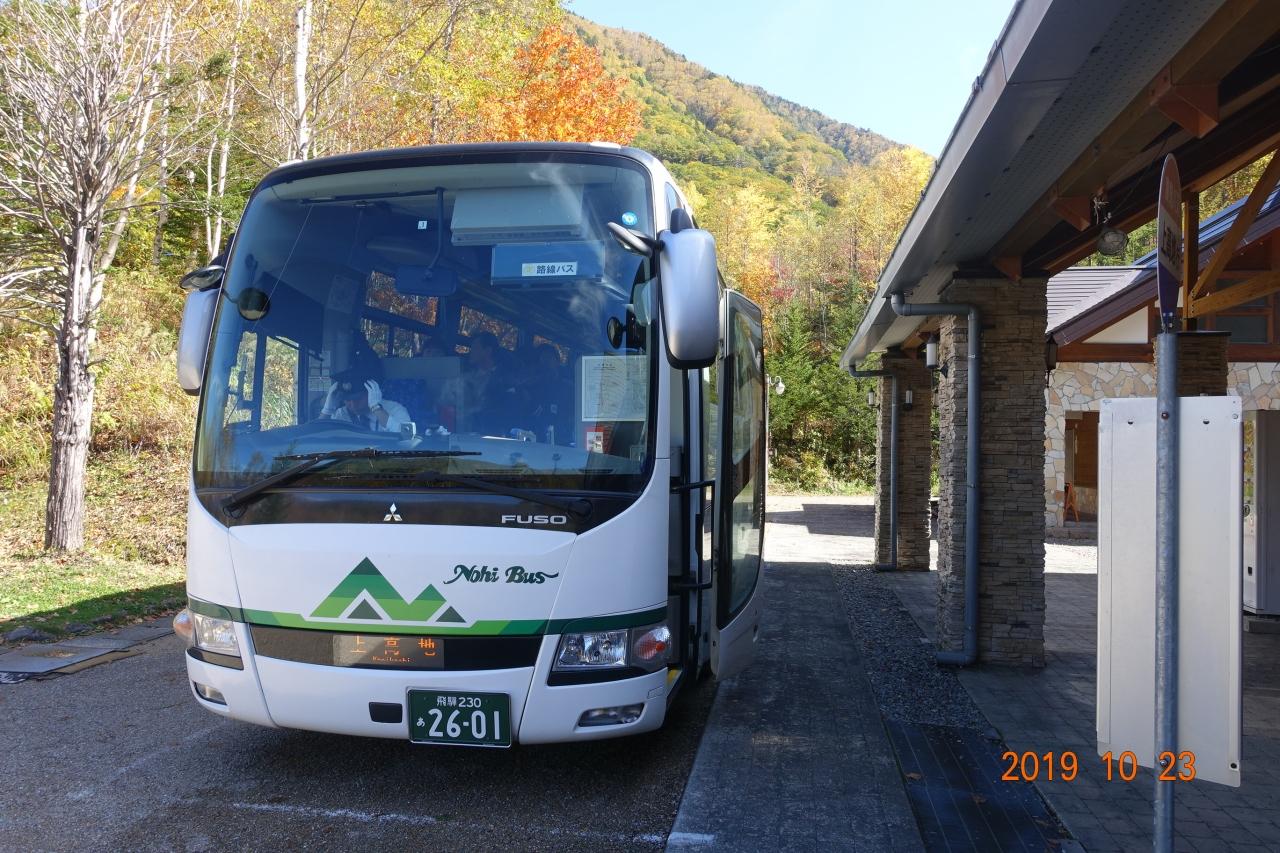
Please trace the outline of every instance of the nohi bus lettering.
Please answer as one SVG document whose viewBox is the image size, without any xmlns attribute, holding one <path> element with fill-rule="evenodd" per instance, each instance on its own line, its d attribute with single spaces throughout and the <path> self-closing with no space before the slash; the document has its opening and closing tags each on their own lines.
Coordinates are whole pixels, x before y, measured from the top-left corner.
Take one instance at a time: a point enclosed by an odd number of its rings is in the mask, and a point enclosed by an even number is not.
<svg viewBox="0 0 1280 853">
<path fill-rule="evenodd" d="M 269 726 L 482 747 L 620 736 L 659 728 L 681 684 L 708 672 L 722 678 L 749 664 L 759 626 L 767 403 L 760 310 L 722 283 L 710 234 L 696 227 L 667 169 L 645 151 L 592 144 L 504 143 L 376 151 L 289 164 L 268 173 L 251 196 L 238 233 L 216 262 L 189 275 L 178 361 L 178 382 L 200 400 L 188 512 L 188 606 L 177 619 L 194 699 L 212 713 Z"/>
</svg>

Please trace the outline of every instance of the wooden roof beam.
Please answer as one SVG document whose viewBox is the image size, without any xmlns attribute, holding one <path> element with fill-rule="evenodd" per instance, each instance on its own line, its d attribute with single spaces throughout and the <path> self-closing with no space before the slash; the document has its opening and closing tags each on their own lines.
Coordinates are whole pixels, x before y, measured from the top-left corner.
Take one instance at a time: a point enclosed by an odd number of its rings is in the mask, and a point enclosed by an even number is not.
<svg viewBox="0 0 1280 853">
<path fill-rule="evenodd" d="M 1222 311 L 1260 298 L 1280 290 L 1280 272 L 1267 272 L 1255 276 L 1245 281 L 1222 290 L 1192 299 L 1187 311 L 1189 317 L 1198 317 Z"/>
<path fill-rule="evenodd" d="M 1110 188 L 1143 170 L 1154 158 L 1159 160 L 1164 152 L 1181 147 L 1181 140 L 1166 140 L 1164 145 L 1150 146 L 1173 120 L 1152 102 L 1152 91 L 1160 77 L 1142 90 L 1062 175 L 1051 190 L 1035 203 L 993 250 L 992 255 L 1024 254 L 1045 235 L 1047 225 L 1053 222 L 1046 214 L 1059 215 L 1053 204 L 1061 196 L 1079 196 L 1100 187 Z M 1189 97 L 1193 103 L 1182 110 L 1205 109 L 1204 90 L 1193 88 L 1214 85 L 1216 94 L 1217 83 L 1239 63 L 1241 57 L 1250 54 L 1280 30 L 1280 3 L 1251 0 L 1229 0 L 1160 74 L 1168 74 L 1171 86 L 1181 87 L 1173 97 L 1178 103 Z M 1230 109 L 1242 108 L 1252 98 L 1233 100 Z M 1187 118 L 1189 124 L 1196 125 L 1197 119 Z M 1220 113 L 1228 105 L 1218 105 Z"/>
<path fill-rule="evenodd" d="M 1173 82 L 1173 70 L 1170 64 L 1164 68 L 1149 89 L 1152 105 L 1168 118 L 1196 137 L 1201 139 L 1219 123 L 1218 83 L 1177 84 Z"/>
<path fill-rule="evenodd" d="M 1022 279 L 1022 258 L 1015 256 L 999 256 L 991 259 L 992 265 L 1014 283 L 1020 283 Z"/>
<path fill-rule="evenodd" d="M 1074 197 L 1055 197 L 1051 203 L 1051 208 L 1057 216 L 1080 231 L 1086 231 L 1092 224 L 1092 216 L 1091 197 L 1085 196 L 1076 196 Z"/>
<path fill-rule="evenodd" d="M 1238 248 L 1244 236 L 1253 224 L 1263 204 L 1280 178 L 1280 156 L 1273 156 L 1264 172 L 1237 213 L 1231 226 L 1218 245 L 1211 259 L 1199 276 L 1191 293 L 1193 301 L 1207 291 L 1218 278 Z"/>
<path fill-rule="evenodd" d="M 1184 190 L 1200 192 L 1280 145 L 1280 98 L 1273 93 L 1271 97 L 1256 103 L 1227 121 L 1206 140 L 1193 140 L 1187 149 L 1178 148 L 1179 165 L 1185 180 Z M 1048 232 L 1040 243 L 1022 251 L 1025 262 L 1054 274 L 1093 252 L 1092 241 L 1073 229 L 1064 232 L 1059 225 L 1057 236 Z M 1112 198 L 1129 198 L 1129 207 L 1114 210 L 1111 225 L 1127 232 L 1154 219 L 1156 202 L 1155 194 L 1156 182 L 1153 178 L 1141 188 L 1133 188 L 1131 181 L 1109 188 Z M 1215 139 L 1219 140 L 1208 148 L 1204 147 Z"/>
</svg>

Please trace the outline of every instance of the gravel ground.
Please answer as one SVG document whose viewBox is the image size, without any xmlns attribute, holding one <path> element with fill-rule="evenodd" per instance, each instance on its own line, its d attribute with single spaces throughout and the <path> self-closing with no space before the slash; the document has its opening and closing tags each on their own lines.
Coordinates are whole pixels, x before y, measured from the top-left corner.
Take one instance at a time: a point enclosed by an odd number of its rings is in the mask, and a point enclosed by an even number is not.
<svg viewBox="0 0 1280 853">
<path fill-rule="evenodd" d="M 884 717 L 888 720 L 958 727 L 988 731 L 989 725 L 952 670 L 938 667 L 933 660 L 933 645 L 920 635 L 920 630 L 882 575 L 864 566 L 832 566 L 836 586 L 844 602 L 851 629 L 863 655 L 863 662 Z"/>
<path fill-rule="evenodd" d="M 859 645 L 865 667 L 885 719 L 968 728 L 986 732 L 991 729 L 953 672 L 934 665 L 932 644 L 927 642 L 883 574 L 871 570 L 874 509 L 871 497 L 829 497 L 769 495 L 769 527 L 766 546 L 772 563 L 828 563 L 845 608 L 853 636 Z"/>
</svg>

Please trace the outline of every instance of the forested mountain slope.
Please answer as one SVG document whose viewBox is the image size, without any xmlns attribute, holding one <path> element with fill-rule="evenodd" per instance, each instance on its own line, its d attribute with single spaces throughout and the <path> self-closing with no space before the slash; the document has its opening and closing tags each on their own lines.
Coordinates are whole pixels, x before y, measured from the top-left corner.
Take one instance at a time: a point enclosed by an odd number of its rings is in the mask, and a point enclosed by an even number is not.
<svg viewBox="0 0 1280 853">
<path fill-rule="evenodd" d="M 632 94 L 643 102 L 643 127 L 632 143 L 661 157 L 682 181 L 695 181 L 705 191 L 710 183 L 740 186 L 754 182 L 778 199 L 788 190 L 786 184 L 804 170 L 830 177 L 850 164 L 869 165 L 876 155 L 901 145 L 869 130 L 837 121 L 816 111 L 771 94 L 758 87 L 741 84 L 689 60 L 646 35 L 602 26 L 575 16 L 569 17 L 585 41 L 601 52 L 610 71 L 632 80 Z"/>
</svg>

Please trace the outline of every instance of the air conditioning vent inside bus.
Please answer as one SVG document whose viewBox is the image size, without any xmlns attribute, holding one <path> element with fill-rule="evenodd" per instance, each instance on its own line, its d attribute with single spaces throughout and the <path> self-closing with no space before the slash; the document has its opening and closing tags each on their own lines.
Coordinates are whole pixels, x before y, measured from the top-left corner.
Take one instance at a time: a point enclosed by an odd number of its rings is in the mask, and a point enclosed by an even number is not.
<svg viewBox="0 0 1280 853">
<path fill-rule="evenodd" d="M 585 234 L 582 186 L 559 185 L 459 191 L 456 196 L 451 223 L 452 243 L 456 246 L 489 245 L 526 242 L 580 240 Z"/>
</svg>

